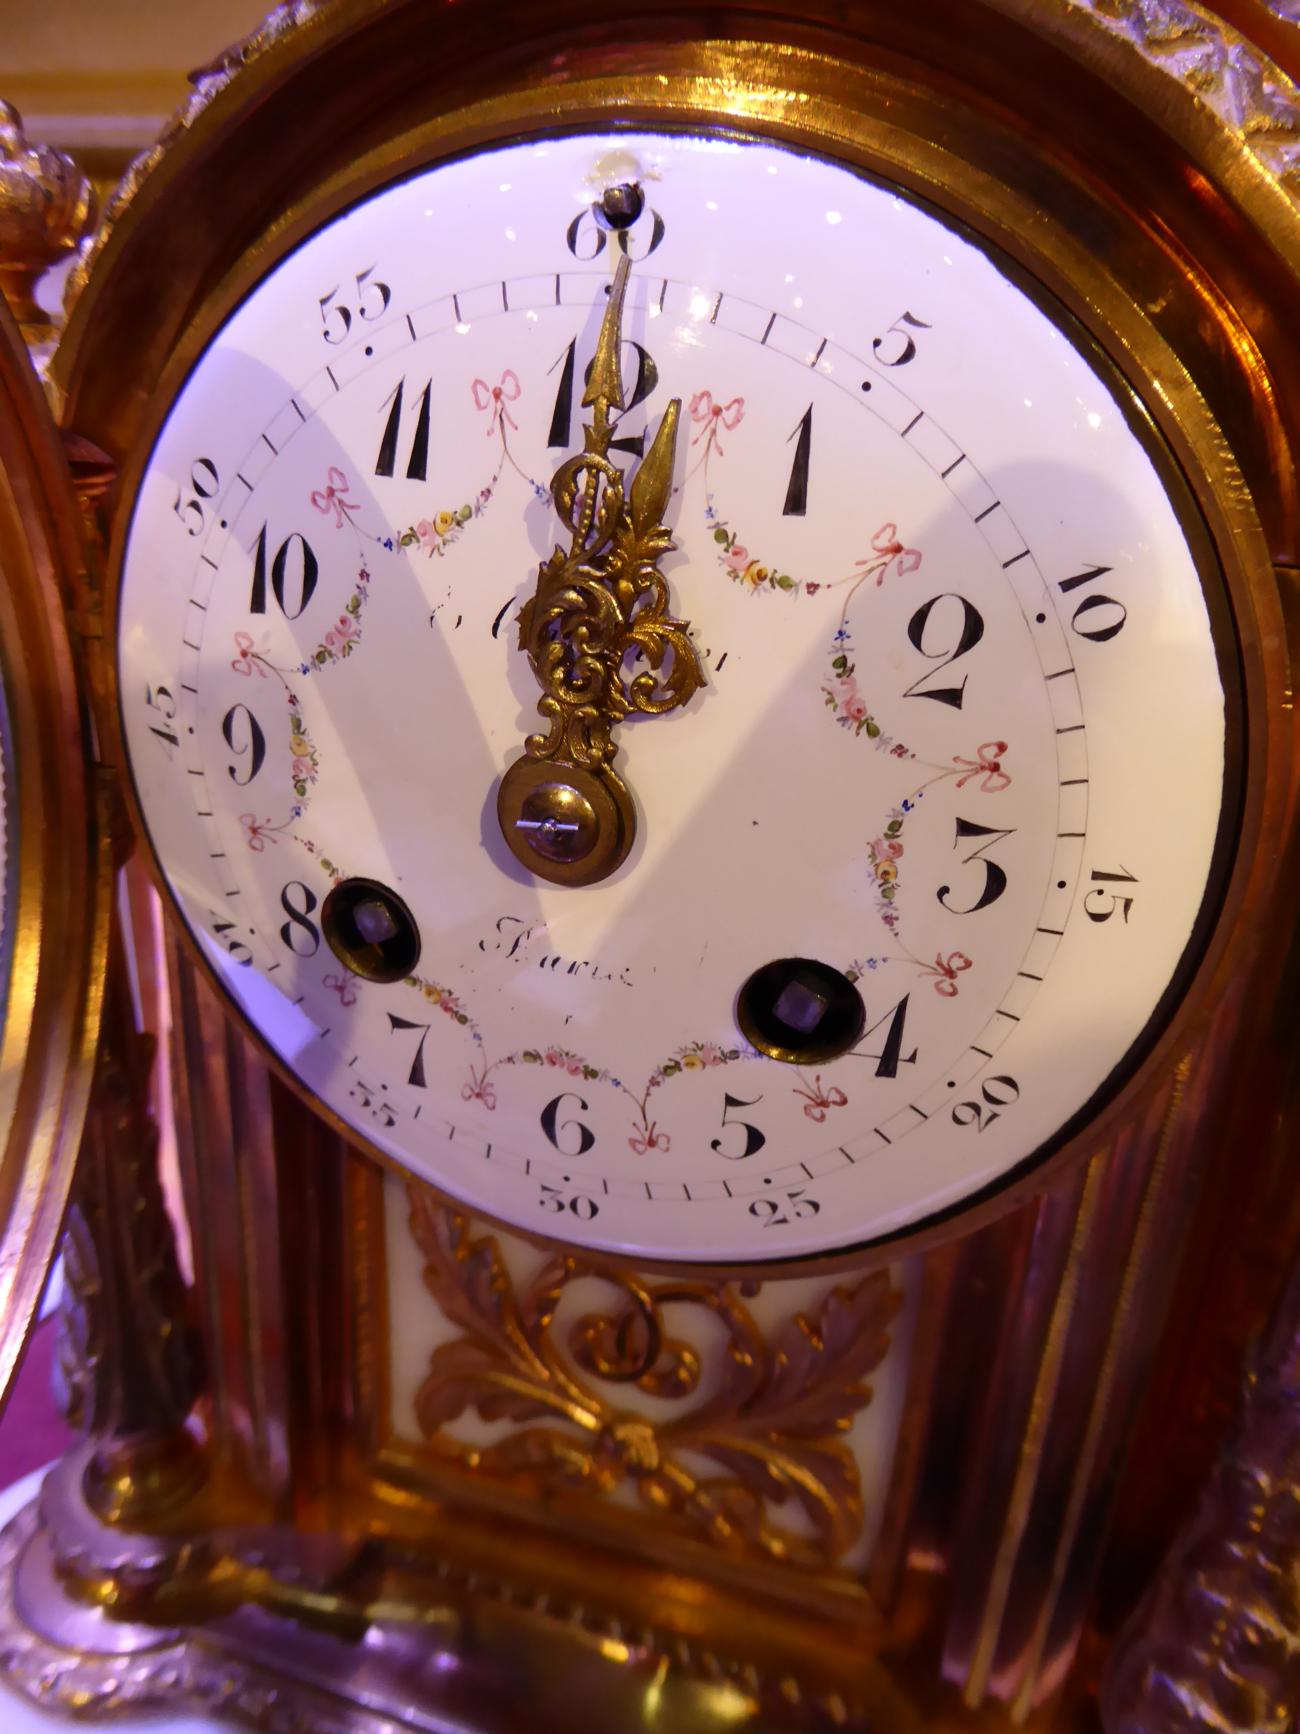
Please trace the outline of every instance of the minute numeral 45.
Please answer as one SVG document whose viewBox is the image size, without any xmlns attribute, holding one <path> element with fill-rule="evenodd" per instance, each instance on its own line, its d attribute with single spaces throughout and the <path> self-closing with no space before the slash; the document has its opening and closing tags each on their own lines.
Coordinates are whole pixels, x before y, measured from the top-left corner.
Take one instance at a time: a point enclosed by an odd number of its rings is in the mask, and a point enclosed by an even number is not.
<svg viewBox="0 0 1300 1734">
<path fill-rule="evenodd" d="M 318 298 L 324 341 L 334 345 L 343 344 L 350 332 L 355 314 L 368 323 L 377 320 L 386 312 L 391 300 L 391 287 L 372 276 L 375 269 L 373 265 L 355 275 L 355 295 L 350 298 L 352 305 L 337 299 L 342 285 L 337 285 L 325 295 Z"/>
<path fill-rule="evenodd" d="M 166 687 L 161 685 L 156 687 L 146 686 L 146 705 L 159 716 L 161 725 L 149 724 L 150 730 L 163 744 L 170 760 L 173 750 L 179 746 L 179 736 L 172 726 L 177 714 L 177 706 L 171 691 Z"/>
<path fill-rule="evenodd" d="M 404 376 L 381 405 L 381 410 L 391 405 L 382 435 L 375 467 L 376 476 L 393 477 L 403 411 L 403 399 L 406 381 Z M 408 479 L 427 481 L 430 419 L 431 380 L 426 382 L 419 396 L 417 416 L 405 472 Z"/>
</svg>

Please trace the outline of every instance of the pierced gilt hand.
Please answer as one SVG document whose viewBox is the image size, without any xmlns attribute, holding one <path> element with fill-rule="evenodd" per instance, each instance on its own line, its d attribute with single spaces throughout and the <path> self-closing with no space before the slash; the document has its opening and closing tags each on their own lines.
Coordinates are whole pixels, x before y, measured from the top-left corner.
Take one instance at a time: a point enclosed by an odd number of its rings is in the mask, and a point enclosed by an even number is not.
<svg viewBox="0 0 1300 1734">
<path fill-rule="evenodd" d="M 681 399 L 672 400 L 625 496 L 623 474 L 607 457 L 614 429 L 609 413 L 624 405 L 619 366 L 621 318 L 630 266 L 623 256 L 612 284 L 582 407 L 592 409 L 583 452 L 561 465 L 551 484 L 555 506 L 572 539 L 567 550 L 558 547 L 539 569 L 536 591 L 519 613 L 520 641 L 543 692 L 537 706 L 550 731 L 527 736 L 524 757 L 509 768 L 499 791 L 498 812 L 506 840 L 517 857 L 535 873 L 560 883 L 590 883 L 613 872 L 631 848 L 636 812 L 624 783 L 613 771 L 612 725 L 632 712 L 663 714 L 686 702 L 703 683 L 703 672 L 686 623 L 669 615 L 667 585 L 657 563 L 675 546 L 663 521 L 670 490 Z M 630 674 L 631 657 L 646 666 Z"/>
</svg>

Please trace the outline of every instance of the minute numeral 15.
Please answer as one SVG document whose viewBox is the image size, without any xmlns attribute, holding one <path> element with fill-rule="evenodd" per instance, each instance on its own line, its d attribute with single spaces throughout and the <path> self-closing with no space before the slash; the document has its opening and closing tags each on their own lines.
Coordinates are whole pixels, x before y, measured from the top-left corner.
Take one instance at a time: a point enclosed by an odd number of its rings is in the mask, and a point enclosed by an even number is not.
<svg viewBox="0 0 1300 1734">
<path fill-rule="evenodd" d="M 1137 886 L 1138 880 L 1124 869 L 1121 864 L 1120 872 L 1093 871 L 1090 876 L 1094 888 L 1084 896 L 1083 904 L 1085 912 L 1092 922 L 1105 923 L 1119 911 L 1123 922 L 1127 924 L 1135 898 L 1120 891 L 1103 889 L 1104 886 L 1128 885 Z M 1093 906 L 1096 899 L 1102 900 Z"/>
</svg>

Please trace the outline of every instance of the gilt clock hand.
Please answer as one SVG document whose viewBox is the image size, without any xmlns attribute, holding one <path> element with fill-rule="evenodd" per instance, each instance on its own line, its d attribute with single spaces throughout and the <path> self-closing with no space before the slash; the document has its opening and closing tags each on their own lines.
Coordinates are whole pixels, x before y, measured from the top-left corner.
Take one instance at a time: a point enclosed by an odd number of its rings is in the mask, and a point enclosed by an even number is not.
<svg viewBox="0 0 1300 1734">
<path fill-rule="evenodd" d="M 537 705 L 551 732 L 527 736 L 524 756 L 507 769 L 498 793 L 498 815 L 506 841 L 521 862 L 540 877 L 562 884 L 587 884 L 609 876 L 625 858 L 635 835 L 635 809 L 626 786 L 611 767 L 617 749 L 611 738 L 613 724 L 631 713 L 662 714 L 686 702 L 705 678 L 686 623 L 671 616 L 659 560 L 675 546 L 662 520 L 669 498 L 681 399 L 673 399 L 625 495 L 623 474 L 607 457 L 614 430 L 609 413 L 624 406 L 618 348 L 630 264 L 624 255 L 613 280 L 583 403 L 592 413 L 583 452 L 561 464 L 551 483 L 555 506 L 572 539 L 568 551 L 558 547 L 539 569 L 535 592 L 519 612 L 520 641 L 543 692 Z M 649 666 L 628 679 L 623 663 L 635 651 Z"/>
</svg>

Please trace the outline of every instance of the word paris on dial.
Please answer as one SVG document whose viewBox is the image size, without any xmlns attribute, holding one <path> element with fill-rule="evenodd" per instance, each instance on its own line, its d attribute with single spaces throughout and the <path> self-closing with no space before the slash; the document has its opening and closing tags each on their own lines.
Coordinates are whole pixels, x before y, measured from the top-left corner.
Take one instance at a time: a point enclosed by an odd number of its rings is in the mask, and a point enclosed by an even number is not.
<svg viewBox="0 0 1300 1734">
<path fill-rule="evenodd" d="M 252 1026 L 299 1085 L 379 1150 L 487 1215 L 574 1243 L 667 1260 L 779 1260 L 865 1243 L 945 1212 L 1060 1141 L 1132 1067 L 1191 960 L 1224 826 L 1225 702 L 1202 539 L 1142 411 L 1067 317 L 1006 263 L 919 202 L 836 164 L 775 146 L 690 135 L 574 135 L 484 150 L 395 182 L 343 212 L 278 262 L 212 335 L 163 421 L 138 492 L 120 578 L 120 701 L 137 800 L 155 856 L 198 943 Z M 598 695 L 548 755 L 545 661 Z M 564 878 L 582 824 L 606 846 L 615 783 L 628 821 L 601 872 Z M 591 619 L 630 575 L 617 651 L 591 657 Z M 662 696 L 694 656 L 703 681 L 684 704 L 638 706 L 630 693 Z M 511 807 L 501 778 L 519 762 L 545 799 Z M 645 625 L 652 614 L 678 632 L 675 651 Z M 610 748 L 580 764 L 593 727 Z M 612 384 L 592 363 L 612 349 Z"/>
</svg>

